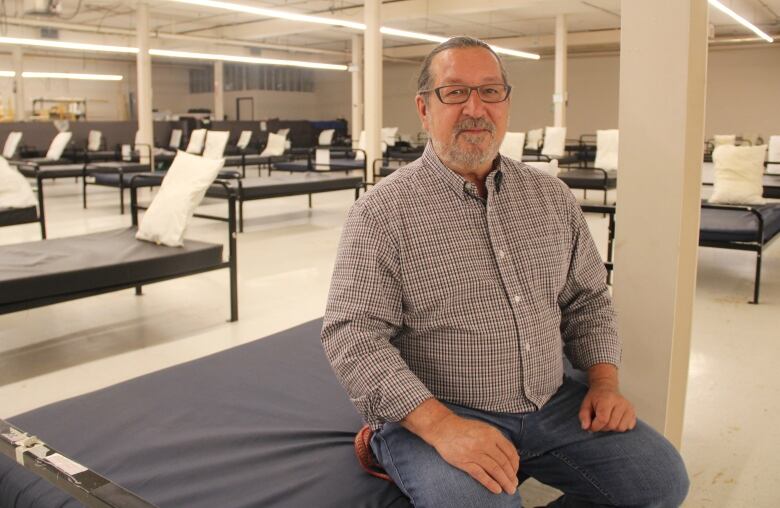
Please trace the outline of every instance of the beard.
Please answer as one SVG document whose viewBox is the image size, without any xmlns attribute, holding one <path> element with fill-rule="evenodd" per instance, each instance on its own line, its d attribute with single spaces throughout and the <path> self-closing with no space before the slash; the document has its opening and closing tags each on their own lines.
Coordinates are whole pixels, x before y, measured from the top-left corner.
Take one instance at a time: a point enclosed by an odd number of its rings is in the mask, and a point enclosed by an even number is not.
<svg viewBox="0 0 780 508">
<path fill-rule="evenodd" d="M 464 167 L 480 166 L 494 159 L 498 153 L 501 140 L 496 138 L 496 127 L 491 121 L 483 117 L 476 118 L 468 117 L 455 124 L 450 137 L 446 140 L 432 139 L 433 146 L 437 154 L 444 158 Z M 487 132 L 475 134 L 463 132 L 470 129 L 483 129 Z M 484 146 L 485 136 L 490 136 L 490 142 Z"/>
</svg>

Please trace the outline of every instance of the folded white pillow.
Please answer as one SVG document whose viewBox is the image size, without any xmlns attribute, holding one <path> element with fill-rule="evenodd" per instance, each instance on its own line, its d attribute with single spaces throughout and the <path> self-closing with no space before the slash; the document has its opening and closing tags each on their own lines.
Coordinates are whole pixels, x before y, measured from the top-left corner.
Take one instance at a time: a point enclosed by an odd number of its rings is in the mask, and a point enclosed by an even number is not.
<svg viewBox="0 0 780 508">
<path fill-rule="evenodd" d="M 182 129 L 172 129 L 168 148 L 172 149 L 177 150 L 180 146 L 182 135 Z"/>
<path fill-rule="evenodd" d="M 534 150 L 538 149 L 544 133 L 543 129 L 539 128 L 528 131 L 526 138 L 526 143 L 525 147 Z"/>
<path fill-rule="evenodd" d="M 610 129 L 608 130 L 597 130 L 597 149 L 594 166 L 604 170 L 618 170 L 619 133 L 618 129 Z"/>
<path fill-rule="evenodd" d="M 241 132 L 241 133 L 236 145 L 239 148 L 243 150 L 247 148 L 251 140 L 252 134 L 252 130 L 245 130 Z"/>
<path fill-rule="evenodd" d="M 540 170 L 552 176 L 557 176 L 559 172 L 558 161 L 557 159 L 553 159 L 549 162 L 537 161 L 532 161 L 524 163 L 539 170 Z"/>
<path fill-rule="evenodd" d="M 736 135 L 732 134 L 727 135 L 714 135 L 713 139 L 713 143 L 715 147 L 726 145 L 736 145 Z"/>
<path fill-rule="evenodd" d="M 260 155 L 262 157 L 279 156 L 283 155 L 285 148 L 286 140 L 286 136 L 273 133 L 269 133 L 267 143 L 265 148 Z"/>
<path fill-rule="evenodd" d="M 194 129 L 191 133 L 186 152 L 192 154 L 201 154 L 203 150 L 205 140 L 207 132 L 207 129 Z"/>
<path fill-rule="evenodd" d="M 542 151 L 541 154 L 551 157 L 562 157 L 565 152 L 566 127 L 546 127 Z"/>
<path fill-rule="evenodd" d="M 184 234 L 196 208 L 202 200 L 208 188 L 213 182 L 224 163 L 224 159 L 211 159 L 178 151 L 162 182 L 160 189 L 140 222 L 136 238 L 159 244 L 175 247 L 183 245 Z"/>
<path fill-rule="evenodd" d="M 774 174 L 780 174 L 780 135 L 770 136 L 767 160 L 768 162 L 766 172 Z M 771 162 L 777 162 L 774 164 Z"/>
<path fill-rule="evenodd" d="M 523 153 L 525 142 L 525 132 L 506 132 L 503 140 L 499 149 L 499 152 L 503 155 L 517 161 L 522 161 Z"/>
<path fill-rule="evenodd" d="M 70 141 L 72 136 L 72 132 L 61 132 L 56 135 L 49 148 L 45 157 L 46 159 L 53 160 L 58 160 L 61 158 L 62 154 Z"/>
<path fill-rule="evenodd" d="M 388 146 L 395 146 L 397 135 L 399 128 L 397 127 L 382 127 L 381 132 L 382 141 Z"/>
<path fill-rule="evenodd" d="M 364 152 L 366 149 L 366 134 L 365 130 L 362 130 L 359 136 L 357 148 L 363 151 L 355 151 L 355 160 L 364 160 L 365 156 Z"/>
<path fill-rule="evenodd" d="M 715 169 L 714 188 L 712 196 L 707 200 L 711 203 L 732 204 L 762 204 L 766 201 L 762 198 L 763 190 L 763 164 L 766 152 L 766 145 L 748 146 L 720 145 L 713 150 L 713 160 Z"/>
<path fill-rule="evenodd" d="M 2 156 L 7 159 L 12 158 L 16 155 L 17 148 L 22 138 L 22 132 L 14 131 L 8 134 L 3 150 Z"/>
<path fill-rule="evenodd" d="M 331 145 L 333 137 L 334 137 L 335 131 L 334 129 L 327 129 L 322 131 L 319 135 L 318 140 L 318 145 L 324 146 Z"/>
<path fill-rule="evenodd" d="M 22 174 L 15 168 L 9 165 L 5 158 L 0 157 L 0 208 L 24 208 L 37 205 L 37 202 L 33 192 L 28 182 Z"/>
<path fill-rule="evenodd" d="M 203 151 L 202 156 L 211 159 L 219 159 L 223 157 L 230 133 L 229 131 L 217 131 L 209 130 L 206 135 L 205 144 Z"/>
<path fill-rule="evenodd" d="M 102 139 L 102 135 L 101 131 L 95 130 L 90 130 L 88 134 L 88 140 L 87 151 L 94 152 L 100 149 Z"/>
</svg>

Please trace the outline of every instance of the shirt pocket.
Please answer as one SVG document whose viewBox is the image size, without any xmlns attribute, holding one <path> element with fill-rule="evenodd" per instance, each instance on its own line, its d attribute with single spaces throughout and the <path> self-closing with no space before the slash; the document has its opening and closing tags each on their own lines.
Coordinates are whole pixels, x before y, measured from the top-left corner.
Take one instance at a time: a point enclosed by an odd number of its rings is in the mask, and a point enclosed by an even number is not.
<svg viewBox="0 0 780 508">
<path fill-rule="evenodd" d="M 571 246 L 569 236 L 563 233 L 553 234 L 525 239 L 519 245 L 520 261 L 517 266 L 520 277 L 530 289 L 534 301 L 542 301 L 550 304 L 557 303 L 557 298 L 567 280 L 571 254 Z"/>
</svg>

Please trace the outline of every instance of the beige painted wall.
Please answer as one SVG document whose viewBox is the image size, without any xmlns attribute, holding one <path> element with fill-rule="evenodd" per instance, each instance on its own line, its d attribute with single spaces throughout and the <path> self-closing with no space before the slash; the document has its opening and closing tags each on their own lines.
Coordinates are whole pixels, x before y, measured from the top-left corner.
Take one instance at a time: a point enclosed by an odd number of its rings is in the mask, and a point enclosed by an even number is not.
<svg viewBox="0 0 780 508">
<path fill-rule="evenodd" d="M 766 139 L 769 134 L 780 134 L 780 45 L 749 48 L 711 49 L 709 59 L 705 136 L 709 138 L 714 134 L 758 132 Z M 127 92 L 135 89 L 135 62 L 27 56 L 24 67 L 29 70 L 54 70 L 64 72 L 90 72 L 123 74 L 126 79 L 119 83 L 58 80 L 26 80 L 27 109 L 31 108 L 32 97 L 42 96 L 84 96 L 93 100 L 88 104 L 90 120 L 123 119 L 126 110 Z M 593 133 L 596 129 L 617 127 L 618 109 L 619 55 L 569 57 L 568 138 L 575 138 L 584 133 Z M 315 74 L 315 93 L 256 91 L 225 92 L 225 112 L 229 119 L 235 118 L 235 97 L 255 97 L 255 118 L 314 119 L 350 118 L 350 74 L 346 72 L 322 71 Z M 529 61 L 513 59 L 507 61 L 507 69 L 514 88 L 510 121 L 510 130 L 523 131 L 552 124 L 553 60 Z M 416 88 L 417 65 L 385 61 L 383 73 L 384 123 L 388 126 L 398 126 L 401 133 L 414 136 L 421 130 L 413 99 Z M 187 65 L 158 62 L 153 65 L 153 107 L 179 114 L 195 107 L 213 108 L 212 94 L 189 94 Z M 0 78 L 0 95 L 7 106 L 12 88 L 11 78 Z M 10 54 L 0 54 L 0 69 L 12 69 Z"/>
</svg>

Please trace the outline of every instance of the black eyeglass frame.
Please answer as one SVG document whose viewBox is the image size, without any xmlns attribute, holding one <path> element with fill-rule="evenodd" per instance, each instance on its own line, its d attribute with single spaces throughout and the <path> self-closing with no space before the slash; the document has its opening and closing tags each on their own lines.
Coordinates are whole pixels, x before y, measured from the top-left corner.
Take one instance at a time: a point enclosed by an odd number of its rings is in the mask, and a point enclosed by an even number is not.
<svg viewBox="0 0 780 508">
<path fill-rule="evenodd" d="M 477 93 L 482 101 L 489 104 L 494 104 L 503 102 L 507 100 L 511 94 L 512 86 L 504 83 L 490 83 L 488 84 L 474 86 L 455 84 L 444 85 L 433 89 L 421 90 L 417 92 L 420 94 L 434 92 L 441 103 L 447 105 L 454 105 L 466 103 L 469 99 L 471 94 L 476 89 Z M 446 102 L 442 99 L 441 90 L 450 87 L 462 87 L 468 89 L 468 93 L 462 101 L 458 102 Z M 501 86 L 506 87 L 506 95 L 501 100 L 495 101 L 489 101 L 484 99 L 478 90 L 483 87 L 496 86 Z"/>
</svg>

